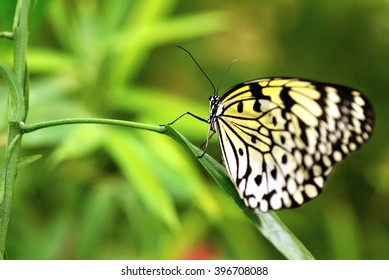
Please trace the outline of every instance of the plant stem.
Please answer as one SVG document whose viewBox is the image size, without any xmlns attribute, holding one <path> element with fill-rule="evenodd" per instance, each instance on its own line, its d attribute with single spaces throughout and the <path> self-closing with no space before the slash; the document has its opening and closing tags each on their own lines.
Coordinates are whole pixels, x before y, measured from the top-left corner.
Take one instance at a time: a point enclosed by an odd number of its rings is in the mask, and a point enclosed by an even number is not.
<svg viewBox="0 0 389 280">
<path fill-rule="evenodd" d="M 20 90 L 10 93 L 8 100 L 8 135 L 5 156 L 2 160 L 0 174 L 0 191 L 1 195 L 0 206 L 0 259 L 4 258 L 5 247 L 12 202 L 13 193 L 17 172 L 17 162 L 19 157 L 22 135 L 19 124 L 26 118 L 25 107 L 25 102 L 15 102 L 15 100 L 25 100 L 28 96 L 28 91 L 24 92 Z M 26 55 L 28 36 L 28 16 L 30 4 L 30 0 L 18 0 L 17 7 L 15 12 L 13 36 L 15 48 L 14 51 L 14 71 L 15 81 L 8 82 L 8 86 L 13 89 L 20 87 L 27 90 L 25 86 L 26 74 Z M 18 96 L 12 96 L 17 92 Z"/>
<path fill-rule="evenodd" d="M 162 126 L 145 124 L 141 123 L 120 120 L 99 118 L 71 118 L 65 119 L 55 120 L 37 123 L 29 125 L 23 124 L 25 123 L 20 123 L 20 128 L 22 133 L 29 133 L 40 129 L 57 126 L 63 125 L 74 124 L 103 124 L 123 126 L 157 132 L 160 133 L 164 133 L 164 127 Z"/>
<path fill-rule="evenodd" d="M 26 63 L 26 58 L 28 38 L 28 22 L 29 4 L 30 0 L 19 0 L 17 6 L 16 14 L 20 13 L 19 14 L 19 21 L 16 25 L 14 32 L 15 47 L 14 66 L 14 72 L 16 76 L 19 80 L 19 82 L 22 86 L 24 84 Z"/>
</svg>

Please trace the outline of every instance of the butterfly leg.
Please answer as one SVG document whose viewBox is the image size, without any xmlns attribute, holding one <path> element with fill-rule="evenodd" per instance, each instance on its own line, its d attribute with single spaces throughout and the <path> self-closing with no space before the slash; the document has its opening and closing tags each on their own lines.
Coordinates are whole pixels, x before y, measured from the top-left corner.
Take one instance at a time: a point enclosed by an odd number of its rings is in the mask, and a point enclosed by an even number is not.
<svg viewBox="0 0 389 280">
<path fill-rule="evenodd" d="M 206 142 L 203 144 L 202 144 L 200 148 L 202 148 L 204 145 L 204 149 L 202 154 L 196 157 L 200 159 L 201 158 L 204 156 L 207 150 L 209 141 L 214 134 L 215 133 L 211 130 L 210 125 L 208 130 Z"/>
<path fill-rule="evenodd" d="M 184 113 L 171 122 L 165 125 L 172 125 L 177 121 L 186 115 L 189 115 L 203 122 L 208 123 L 208 120 L 207 120 L 196 115 L 190 112 L 186 112 Z"/>
<path fill-rule="evenodd" d="M 171 122 L 165 125 L 172 125 L 180 119 L 186 115 L 189 115 L 203 122 L 208 123 L 209 123 L 209 121 L 194 114 L 190 112 L 186 112 L 184 113 Z M 209 140 L 213 135 L 214 134 L 213 131 L 212 132 L 209 125 L 208 135 L 207 133 L 207 139 L 205 143 L 201 145 L 201 147 L 205 146 L 203 153 L 200 155 L 196 157 L 201 158 L 205 155 L 207 149 Z"/>
</svg>

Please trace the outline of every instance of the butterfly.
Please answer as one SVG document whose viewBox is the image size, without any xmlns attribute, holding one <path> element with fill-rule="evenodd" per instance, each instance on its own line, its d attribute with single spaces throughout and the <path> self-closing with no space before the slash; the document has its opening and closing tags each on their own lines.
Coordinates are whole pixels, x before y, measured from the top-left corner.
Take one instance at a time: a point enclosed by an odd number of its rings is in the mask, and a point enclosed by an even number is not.
<svg viewBox="0 0 389 280">
<path fill-rule="evenodd" d="M 210 116 L 208 120 L 210 127 L 218 136 L 224 164 L 239 194 L 247 207 L 256 208 L 263 212 L 288 208 L 297 207 L 316 197 L 322 192 L 325 181 L 336 163 L 340 162 L 350 153 L 356 150 L 370 138 L 374 124 L 374 112 L 368 100 L 358 90 L 339 85 L 295 78 L 281 77 L 257 79 L 241 83 L 233 87 L 220 97 L 215 93 L 210 96 Z"/>
<path fill-rule="evenodd" d="M 247 207 L 266 212 L 270 210 L 298 207 L 319 195 L 323 190 L 325 181 L 337 163 L 343 160 L 347 155 L 361 147 L 371 136 L 373 130 L 375 118 L 374 110 L 365 96 L 358 90 L 340 85 L 290 77 L 276 77 L 256 79 L 235 85 L 220 97 L 212 82 L 191 54 L 184 47 L 177 46 L 189 55 L 211 84 L 215 92 L 209 97 L 210 115 L 207 120 L 188 112 L 182 115 L 170 124 L 187 114 L 209 124 L 209 130 L 218 135 L 224 165 L 241 198 Z M 208 144 L 208 135 L 205 150 Z"/>
</svg>

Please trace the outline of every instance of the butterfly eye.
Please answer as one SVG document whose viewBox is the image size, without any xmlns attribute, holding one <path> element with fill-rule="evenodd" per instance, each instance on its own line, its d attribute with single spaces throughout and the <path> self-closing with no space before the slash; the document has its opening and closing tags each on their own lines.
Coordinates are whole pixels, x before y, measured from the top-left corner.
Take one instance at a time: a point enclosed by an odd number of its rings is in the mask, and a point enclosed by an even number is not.
<svg viewBox="0 0 389 280">
<path fill-rule="evenodd" d="M 357 149 L 370 138 L 374 124 L 374 114 L 369 102 L 359 91 L 343 86 L 293 78 L 271 78 L 254 80 L 237 85 L 220 97 L 214 94 L 209 97 L 211 108 L 210 116 L 211 128 L 216 128 L 225 165 L 230 176 L 246 205 L 251 208 L 258 208 L 263 212 L 299 206 L 316 197 L 322 192 L 326 178 L 331 172 L 335 164 L 343 159 L 351 152 Z"/>
</svg>

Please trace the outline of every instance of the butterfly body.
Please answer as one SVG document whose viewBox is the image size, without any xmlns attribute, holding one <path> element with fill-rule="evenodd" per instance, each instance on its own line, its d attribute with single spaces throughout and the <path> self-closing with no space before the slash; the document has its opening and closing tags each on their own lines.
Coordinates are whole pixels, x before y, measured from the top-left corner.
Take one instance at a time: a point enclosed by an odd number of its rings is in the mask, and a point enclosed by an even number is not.
<svg viewBox="0 0 389 280">
<path fill-rule="evenodd" d="M 263 78 L 242 83 L 233 87 L 220 97 L 216 93 L 210 96 L 210 129 L 217 133 L 222 152 L 223 160 L 229 174 L 246 206 L 264 211 L 296 207 L 317 196 L 322 192 L 325 180 L 332 170 L 334 165 L 369 139 L 374 125 L 374 113 L 369 103 L 358 90 L 338 85 L 294 78 Z"/>
</svg>

